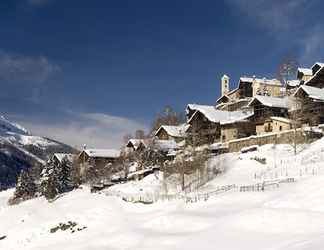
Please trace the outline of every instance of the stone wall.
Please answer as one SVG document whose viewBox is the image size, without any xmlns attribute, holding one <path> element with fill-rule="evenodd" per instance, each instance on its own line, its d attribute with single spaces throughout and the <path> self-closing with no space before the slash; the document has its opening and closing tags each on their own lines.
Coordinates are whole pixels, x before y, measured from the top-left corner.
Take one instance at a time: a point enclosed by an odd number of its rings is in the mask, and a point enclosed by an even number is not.
<svg viewBox="0 0 324 250">
<path fill-rule="evenodd" d="M 293 144 L 294 140 L 294 135 L 295 131 L 293 130 L 287 130 L 289 131 L 285 131 L 278 133 L 272 133 L 256 136 L 252 136 L 245 138 L 230 141 L 226 144 L 228 144 L 229 152 L 239 152 L 242 148 L 247 147 L 254 145 L 258 145 L 261 146 L 267 144 Z M 301 130 L 303 129 L 297 129 L 296 134 L 296 138 L 297 144 L 305 143 L 307 138 L 306 139 L 305 133 Z"/>
</svg>

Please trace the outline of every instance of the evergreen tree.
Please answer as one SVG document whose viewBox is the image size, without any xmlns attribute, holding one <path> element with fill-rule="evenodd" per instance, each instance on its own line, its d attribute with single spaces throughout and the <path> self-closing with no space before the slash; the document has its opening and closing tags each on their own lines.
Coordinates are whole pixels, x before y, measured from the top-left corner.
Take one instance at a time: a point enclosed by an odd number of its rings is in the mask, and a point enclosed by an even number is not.
<svg viewBox="0 0 324 250">
<path fill-rule="evenodd" d="M 48 199 L 54 199 L 58 194 L 70 191 L 73 189 L 72 174 L 72 163 L 65 157 L 60 163 L 56 163 L 52 158 L 47 162 L 41 174 L 41 181 L 40 185 L 41 185 L 42 194 Z"/>
<path fill-rule="evenodd" d="M 16 195 L 22 197 L 24 196 L 29 197 L 33 197 L 35 194 L 37 189 L 34 179 L 28 170 L 21 172 L 19 177 L 18 180 L 15 193 L 18 194 Z"/>
<path fill-rule="evenodd" d="M 57 181 L 54 175 L 50 175 L 47 180 L 44 184 L 44 193 L 43 193 L 47 200 L 51 200 L 55 198 L 58 194 Z"/>
<path fill-rule="evenodd" d="M 20 202 L 18 201 L 23 201 L 31 198 L 34 197 L 37 191 L 37 187 L 35 183 L 34 177 L 31 174 L 29 170 L 23 170 L 19 175 L 15 190 L 14 195 L 9 201 L 10 204 L 16 204 Z"/>
<path fill-rule="evenodd" d="M 72 176 L 72 166 L 71 162 L 67 161 L 69 160 L 65 158 L 61 161 L 63 162 L 58 166 L 57 173 L 58 189 L 59 193 L 67 192 L 72 190 L 73 189 Z"/>
<path fill-rule="evenodd" d="M 43 169 L 41 173 L 40 185 L 42 194 L 48 199 L 53 199 L 58 193 L 58 180 L 57 176 L 58 176 L 57 172 L 57 167 L 54 162 L 53 159 L 49 159 Z"/>
</svg>

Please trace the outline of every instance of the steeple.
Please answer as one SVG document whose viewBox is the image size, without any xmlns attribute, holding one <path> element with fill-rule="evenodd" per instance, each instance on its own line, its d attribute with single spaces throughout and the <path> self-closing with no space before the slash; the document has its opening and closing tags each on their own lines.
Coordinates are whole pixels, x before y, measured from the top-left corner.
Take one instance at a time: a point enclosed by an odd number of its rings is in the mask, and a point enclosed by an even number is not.
<svg viewBox="0 0 324 250">
<path fill-rule="evenodd" d="M 228 93 L 229 91 L 229 82 L 230 78 L 226 75 L 222 75 L 224 76 L 221 79 L 221 94 L 222 96 Z"/>
</svg>

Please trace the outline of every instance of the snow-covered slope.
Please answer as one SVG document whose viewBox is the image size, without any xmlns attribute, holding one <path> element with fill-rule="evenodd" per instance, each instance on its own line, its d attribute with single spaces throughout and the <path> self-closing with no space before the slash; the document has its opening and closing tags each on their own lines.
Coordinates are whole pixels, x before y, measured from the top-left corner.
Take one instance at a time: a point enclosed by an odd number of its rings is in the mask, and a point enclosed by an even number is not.
<svg viewBox="0 0 324 250">
<path fill-rule="evenodd" d="M 57 146 L 58 142 L 45 138 L 37 136 L 31 135 L 31 133 L 24 128 L 18 124 L 10 121 L 3 116 L 0 116 L 0 141 L 5 141 L 21 146 L 27 146 L 32 145 L 36 146 L 40 148 L 45 148 L 51 146 Z"/>
<path fill-rule="evenodd" d="M 24 135 L 28 135 L 29 133 L 27 130 L 18 124 L 12 122 L 7 119 L 3 116 L 0 116 L 0 133 L 1 135 L 5 135 L 11 133 L 19 134 Z"/>
<path fill-rule="evenodd" d="M 206 201 L 185 204 L 182 200 L 155 203 L 151 205 L 137 204 L 125 202 L 118 198 L 99 194 L 91 194 L 88 188 L 76 190 L 50 203 L 41 197 L 9 208 L 6 201 L 13 191 L 0 192 L 0 236 L 6 236 L 0 243 L 0 249 L 12 250 L 25 249 L 36 250 L 45 249 L 49 250 L 60 249 L 64 250 L 135 249 L 183 249 L 262 250 L 323 250 L 324 240 L 324 156 L 324 138 L 306 148 L 294 158 L 291 147 L 282 145 L 275 148 L 269 145 L 262 147 L 257 151 L 244 154 L 232 154 L 227 156 L 226 172 L 206 185 L 202 191 L 212 190 L 216 185 L 235 184 L 241 185 L 258 182 L 261 178 L 268 179 L 275 178 L 275 172 L 298 178 L 297 182 L 282 184 L 277 188 L 260 192 L 229 192 L 214 196 Z M 141 187 L 141 192 L 149 191 L 157 185 L 158 178 L 150 176 L 142 182 L 129 184 L 130 192 L 134 192 L 136 186 Z M 50 233 L 50 229 L 61 223 L 68 223 L 68 221 L 76 222 L 80 231 L 73 232 L 69 230 Z M 255 156 L 266 159 L 266 164 L 262 164 L 255 160 Z M 126 191 L 128 187 L 121 185 L 120 190 Z M 315 168 L 315 172 L 305 170 Z M 255 174 L 261 174 L 256 179 Z"/>
<path fill-rule="evenodd" d="M 0 116 L 0 190 L 14 185 L 18 174 L 22 169 L 26 169 L 37 163 L 43 164 L 47 157 L 54 152 L 73 152 L 72 148 L 64 144 L 50 139 L 32 135 L 26 129 L 19 125 L 10 121 L 3 116 Z"/>
</svg>

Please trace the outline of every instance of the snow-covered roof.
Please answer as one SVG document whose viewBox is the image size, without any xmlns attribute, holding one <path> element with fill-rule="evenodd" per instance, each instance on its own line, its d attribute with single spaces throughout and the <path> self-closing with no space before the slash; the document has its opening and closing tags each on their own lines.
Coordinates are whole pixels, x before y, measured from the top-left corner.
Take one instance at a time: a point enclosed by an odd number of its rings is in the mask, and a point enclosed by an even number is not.
<svg viewBox="0 0 324 250">
<path fill-rule="evenodd" d="M 170 152 L 170 151 L 179 149 L 179 145 L 173 140 L 154 140 L 154 143 L 155 147 L 162 151 L 166 152 Z"/>
<path fill-rule="evenodd" d="M 324 67 L 324 63 L 320 62 L 316 62 L 313 66 L 318 65 L 322 67 Z"/>
<path fill-rule="evenodd" d="M 250 145 L 252 146 L 243 147 L 240 151 L 241 153 L 245 153 L 255 151 L 257 151 L 259 147 L 258 145 Z"/>
<path fill-rule="evenodd" d="M 214 150 L 225 149 L 229 147 L 222 143 L 214 143 L 210 145 L 209 148 L 209 149 Z"/>
<path fill-rule="evenodd" d="M 84 151 L 89 157 L 98 158 L 116 158 L 120 157 L 120 150 L 112 149 L 86 149 L 88 150 L 84 150 Z"/>
<path fill-rule="evenodd" d="M 223 95 L 219 97 L 216 101 L 217 104 L 221 99 L 226 98 L 230 100 L 232 98 L 230 96 L 235 93 L 235 92 L 239 90 L 240 89 L 236 88 Z"/>
<path fill-rule="evenodd" d="M 255 101 L 256 100 L 263 104 L 265 106 L 270 107 L 283 108 L 288 109 L 288 97 L 278 97 L 264 96 L 258 95 L 254 97 L 248 105 L 249 106 L 253 106 L 253 104 Z"/>
<path fill-rule="evenodd" d="M 225 94 L 221 96 L 216 100 L 216 104 L 217 103 L 222 99 L 224 98 L 231 99 L 226 95 L 228 94 Z"/>
<path fill-rule="evenodd" d="M 253 113 L 252 112 L 236 111 L 229 111 L 219 110 L 212 106 L 203 105 L 189 104 L 188 106 L 191 110 L 195 110 L 196 112 L 192 115 L 188 121 L 188 123 L 190 122 L 197 112 L 199 112 L 205 116 L 208 120 L 214 123 L 218 123 L 223 124 L 232 123 L 243 120 L 253 115 Z"/>
<path fill-rule="evenodd" d="M 299 73 L 303 73 L 301 74 L 309 76 L 313 74 L 312 69 L 308 68 L 298 68 L 297 72 Z"/>
<path fill-rule="evenodd" d="M 250 77 L 240 77 L 240 82 L 247 82 L 252 83 L 254 78 Z"/>
<path fill-rule="evenodd" d="M 293 120 L 286 118 L 282 117 L 278 117 L 275 116 L 271 117 L 270 118 L 270 119 L 278 121 L 285 123 L 289 123 L 288 124 L 295 122 Z"/>
<path fill-rule="evenodd" d="M 322 89 L 310 86 L 304 85 L 303 85 L 299 87 L 295 93 L 294 96 L 302 90 L 311 98 L 315 100 L 322 101 L 324 101 L 324 89 Z"/>
<path fill-rule="evenodd" d="M 145 174 L 145 173 L 154 171 L 154 168 L 146 168 L 148 169 L 143 169 L 132 172 L 127 175 L 128 180 L 129 179 L 132 178 L 137 175 L 140 175 Z"/>
<path fill-rule="evenodd" d="M 244 111 L 246 112 L 240 111 L 235 111 L 229 112 L 231 111 L 225 111 L 228 112 L 228 117 L 225 119 L 220 121 L 220 123 L 221 125 L 232 124 L 232 123 L 248 121 L 247 119 L 253 115 L 255 113 L 248 111 Z"/>
<path fill-rule="evenodd" d="M 238 88 L 236 88 L 232 90 L 227 93 L 228 96 L 232 95 L 234 93 L 240 89 Z"/>
<path fill-rule="evenodd" d="M 304 127 L 303 130 L 305 132 L 309 132 L 323 134 L 323 130 L 319 127 L 312 127 L 306 126 L 308 127 Z"/>
<path fill-rule="evenodd" d="M 188 104 L 186 110 L 188 114 L 190 109 L 191 110 L 195 111 L 199 109 L 203 109 L 207 108 L 205 109 L 210 108 L 214 108 L 214 106 L 209 105 L 193 104 Z"/>
<path fill-rule="evenodd" d="M 315 73 L 314 70 L 315 68 L 319 68 L 317 69 L 324 67 L 324 63 L 318 62 L 314 63 L 314 64 L 311 68 L 313 72 L 311 73 Z"/>
<path fill-rule="evenodd" d="M 167 125 L 163 125 L 156 131 L 155 135 L 157 135 L 161 129 L 164 129 L 167 133 L 169 135 L 173 137 L 185 137 L 186 135 L 186 131 L 188 127 L 188 125 L 186 124 L 180 124 L 182 125 L 175 126 Z"/>
<path fill-rule="evenodd" d="M 188 104 L 187 107 L 187 113 L 189 109 L 190 110 L 194 111 L 195 114 L 198 110 L 199 111 L 204 114 L 211 114 L 217 109 L 213 106 L 208 105 L 192 104 Z M 189 116 L 189 120 L 188 122 L 190 121 L 193 116 L 193 114 L 190 118 Z M 208 118 L 207 116 L 206 118 Z"/>
<path fill-rule="evenodd" d="M 316 83 L 318 81 L 318 77 L 319 77 L 323 76 L 324 64 L 324 63 L 315 63 L 312 68 L 313 72 L 313 76 L 306 82 L 305 81 L 305 85 L 309 85 L 311 83 Z M 317 69 L 315 71 L 315 68 L 319 68 Z"/>
<path fill-rule="evenodd" d="M 74 161 L 73 160 L 73 154 L 60 153 L 56 153 L 55 152 L 54 157 L 56 157 L 59 162 L 60 162 L 64 161 L 62 160 L 65 159 L 70 162 Z"/>
<path fill-rule="evenodd" d="M 130 139 L 127 143 L 126 145 L 128 146 L 131 145 L 133 146 L 136 151 L 137 149 L 140 145 L 143 145 L 145 147 L 147 146 L 145 140 L 143 139 Z"/>
<path fill-rule="evenodd" d="M 300 80 L 288 80 L 287 83 L 288 86 L 292 87 L 296 87 L 300 85 Z"/>
<path fill-rule="evenodd" d="M 248 77 L 240 77 L 240 82 L 244 82 L 253 83 L 253 81 L 254 81 L 261 84 L 276 85 L 281 86 L 281 84 L 279 80 L 275 79 L 260 78 Z"/>
</svg>

